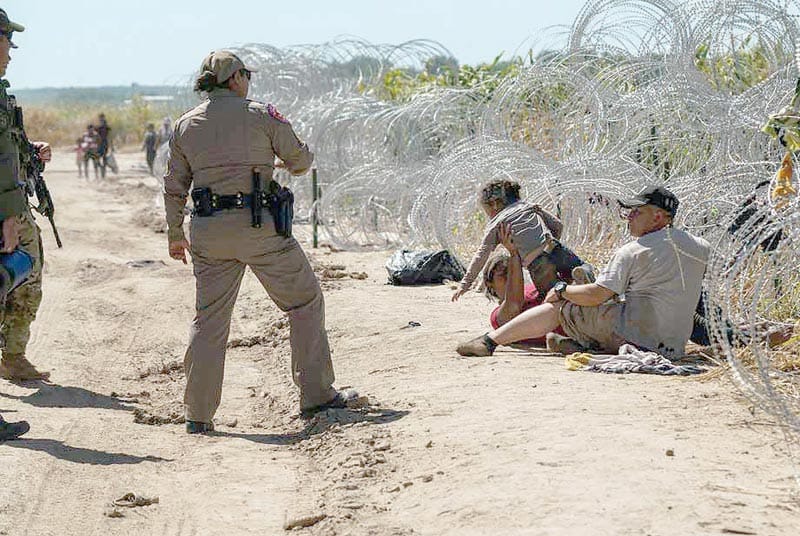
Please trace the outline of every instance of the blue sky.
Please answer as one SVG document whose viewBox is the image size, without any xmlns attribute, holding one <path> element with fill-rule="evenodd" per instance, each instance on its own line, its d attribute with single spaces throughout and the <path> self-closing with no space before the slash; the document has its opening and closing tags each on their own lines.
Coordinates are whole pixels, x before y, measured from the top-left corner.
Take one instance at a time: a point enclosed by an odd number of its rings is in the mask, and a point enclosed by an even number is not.
<svg viewBox="0 0 800 536">
<path fill-rule="evenodd" d="M 501 52 L 511 53 L 541 40 L 545 28 L 557 25 L 570 25 L 586 0 L 306 0 L 279 3 L 267 0 L 0 0 L 0 5 L 13 21 L 23 24 L 27 29 L 13 38 L 20 48 L 13 51 L 7 77 L 15 88 L 149 84 L 183 84 L 211 49 L 253 42 L 282 46 L 306 43 L 322 43 L 343 35 L 357 36 L 372 42 L 396 44 L 413 39 L 432 39 L 444 44 L 463 64 L 489 61 Z"/>
</svg>

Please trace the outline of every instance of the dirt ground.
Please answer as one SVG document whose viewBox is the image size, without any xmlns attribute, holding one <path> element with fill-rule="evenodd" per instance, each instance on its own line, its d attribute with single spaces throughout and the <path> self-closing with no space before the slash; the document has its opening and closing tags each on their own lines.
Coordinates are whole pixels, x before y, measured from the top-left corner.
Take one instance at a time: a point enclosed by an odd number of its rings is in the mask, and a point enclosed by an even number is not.
<svg viewBox="0 0 800 536">
<path fill-rule="evenodd" d="M 198 535 L 283 534 L 286 526 L 311 524 L 294 530 L 308 535 L 584 535 L 688 535 L 721 534 L 796 535 L 800 522 L 798 487 L 780 429 L 738 395 L 729 379 L 709 381 L 636 375 L 609 375 L 566 371 L 561 357 L 503 349 L 491 358 L 459 358 L 453 350 L 458 341 L 485 331 L 490 304 L 475 292 L 452 305 L 448 286 L 401 288 L 386 285 L 386 251 L 344 252 L 310 248 L 307 229 L 299 232 L 323 283 L 338 386 L 356 386 L 372 403 L 361 410 L 328 411 L 307 422 L 296 417 L 297 395 L 289 376 L 288 324 L 250 273 L 246 276 L 234 315 L 222 403 L 214 436 L 188 436 L 181 423 L 183 378 L 181 365 L 194 305 L 192 269 L 168 258 L 160 210 L 155 209 L 156 181 L 144 174 L 142 153 L 119 154 L 121 173 L 102 182 L 77 178 L 71 153 L 57 153 L 46 174 L 55 202 L 64 249 L 57 249 L 46 221 L 41 222 L 46 250 L 44 297 L 28 352 L 32 363 L 52 372 L 51 383 L 0 384 L 0 411 L 8 420 L 27 419 L 32 429 L 24 439 L 0 444 L 0 535 Z M 150 506 L 112 508 L 109 503 L 129 492 L 159 500 Z"/>
</svg>

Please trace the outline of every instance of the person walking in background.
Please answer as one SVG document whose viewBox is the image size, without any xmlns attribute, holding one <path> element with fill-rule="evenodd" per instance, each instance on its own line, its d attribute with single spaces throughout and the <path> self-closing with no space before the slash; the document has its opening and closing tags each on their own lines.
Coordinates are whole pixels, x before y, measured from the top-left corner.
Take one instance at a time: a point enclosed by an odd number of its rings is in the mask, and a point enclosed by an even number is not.
<svg viewBox="0 0 800 536">
<path fill-rule="evenodd" d="M 88 177 L 88 170 L 84 173 L 84 168 L 88 168 L 88 164 L 85 160 L 85 156 L 83 146 L 83 136 L 76 139 L 74 150 L 76 154 L 76 162 L 78 169 L 78 176 L 79 178 L 83 177 L 85 173 Z"/>
<path fill-rule="evenodd" d="M 173 133 L 173 130 L 170 117 L 166 116 L 163 120 L 158 132 L 157 146 L 159 147 L 164 144 L 168 143 Z"/>
<path fill-rule="evenodd" d="M 148 123 L 144 136 L 142 148 L 146 153 L 146 159 L 150 175 L 154 175 L 154 167 L 153 169 L 157 148 L 157 139 L 158 137 L 155 131 L 154 123 Z"/>
<path fill-rule="evenodd" d="M 85 178 L 89 179 L 88 164 L 90 159 L 92 161 L 94 170 L 94 178 L 99 179 L 99 166 L 100 168 L 98 146 L 99 148 L 99 137 L 93 124 L 89 124 L 82 137 L 81 146 L 83 153 Z"/>
<path fill-rule="evenodd" d="M 111 135 L 111 128 L 108 124 L 104 114 L 100 112 L 98 119 L 97 134 L 99 138 L 98 149 L 97 149 L 99 160 L 101 178 L 106 178 L 106 170 L 109 164 L 110 153 L 113 152 L 113 147 Z"/>
</svg>

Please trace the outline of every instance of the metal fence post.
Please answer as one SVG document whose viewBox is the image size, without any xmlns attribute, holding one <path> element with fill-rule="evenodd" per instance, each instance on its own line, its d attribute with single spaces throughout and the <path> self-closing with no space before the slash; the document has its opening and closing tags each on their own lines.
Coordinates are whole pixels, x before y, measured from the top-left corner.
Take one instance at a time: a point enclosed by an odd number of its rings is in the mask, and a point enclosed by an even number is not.
<svg viewBox="0 0 800 536">
<path fill-rule="evenodd" d="M 318 209 L 317 204 L 319 196 L 317 168 L 312 168 L 312 216 L 312 224 L 313 248 L 318 248 L 318 220 L 317 213 Z"/>
</svg>

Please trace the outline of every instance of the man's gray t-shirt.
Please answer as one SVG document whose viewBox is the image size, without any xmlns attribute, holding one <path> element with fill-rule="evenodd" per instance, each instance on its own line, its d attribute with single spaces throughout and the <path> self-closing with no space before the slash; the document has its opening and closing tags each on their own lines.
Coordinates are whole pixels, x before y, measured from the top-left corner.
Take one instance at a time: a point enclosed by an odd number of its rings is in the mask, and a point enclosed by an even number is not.
<svg viewBox="0 0 800 536">
<path fill-rule="evenodd" d="M 625 297 L 624 303 L 620 309 L 615 332 L 627 341 L 670 358 L 682 356 L 693 326 L 693 317 L 699 298 L 710 249 L 709 242 L 681 230 L 667 227 L 643 236 L 619 249 L 605 269 L 599 275 L 595 283 Z"/>
</svg>

